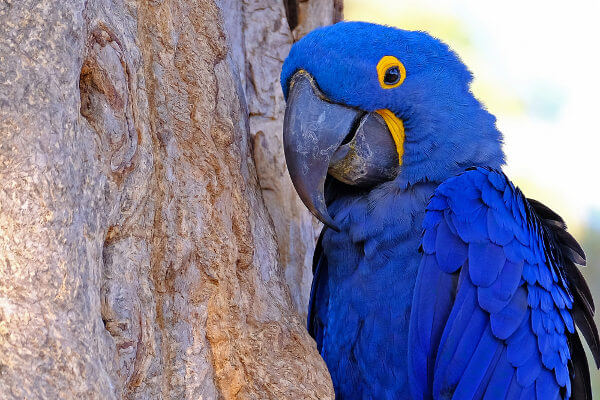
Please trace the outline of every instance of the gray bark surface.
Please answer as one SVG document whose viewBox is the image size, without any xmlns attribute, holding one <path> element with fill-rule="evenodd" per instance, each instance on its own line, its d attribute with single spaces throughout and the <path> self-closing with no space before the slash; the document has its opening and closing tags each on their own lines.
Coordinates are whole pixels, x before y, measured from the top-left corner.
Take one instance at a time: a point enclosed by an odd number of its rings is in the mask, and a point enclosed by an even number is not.
<svg viewBox="0 0 600 400">
<path fill-rule="evenodd" d="M 281 65 L 293 41 L 314 28 L 340 19 L 341 7 L 337 0 L 286 1 L 262 0 L 4 0 L 0 2 L 0 399 L 333 399 L 331 382 L 324 364 L 304 326 L 316 224 L 298 200 L 287 175 L 280 137 L 284 103 L 278 81 Z"/>
</svg>

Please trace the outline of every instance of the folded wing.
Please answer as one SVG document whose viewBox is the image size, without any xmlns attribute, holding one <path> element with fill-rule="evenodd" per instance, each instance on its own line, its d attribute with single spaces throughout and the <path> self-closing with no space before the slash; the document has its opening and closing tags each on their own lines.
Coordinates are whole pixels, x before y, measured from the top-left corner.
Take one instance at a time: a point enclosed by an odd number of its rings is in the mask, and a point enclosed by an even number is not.
<svg viewBox="0 0 600 400">
<path fill-rule="evenodd" d="M 575 263 L 585 264 L 585 255 L 559 216 L 537 201 L 528 199 L 499 171 L 476 168 L 448 180 L 438 187 L 427 208 L 422 243 L 423 255 L 415 288 L 409 336 L 409 365 L 411 388 L 414 399 L 592 399 L 587 362 L 575 325 L 587 340 L 597 363 L 600 359 L 598 333 L 593 321 L 594 306 L 590 292 Z"/>
</svg>

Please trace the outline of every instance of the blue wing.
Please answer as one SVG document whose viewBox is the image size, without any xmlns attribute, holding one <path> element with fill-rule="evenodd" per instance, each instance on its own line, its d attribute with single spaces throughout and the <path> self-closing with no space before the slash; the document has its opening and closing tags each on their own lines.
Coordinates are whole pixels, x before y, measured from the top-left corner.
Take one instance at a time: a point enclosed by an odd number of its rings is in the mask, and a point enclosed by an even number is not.
<svg viewBox="0 0 600 400">
<path fill-rule="evenodd" d="M 585 264 L 584 252 L 568 233 L 561 218 L 540 203 L 526 199 L 501 172 L 477 167 L 448 180 L 438 187 L 427 208 L 422 243 L 423 255 L 415 287 L 409 337 L 409 365 L 411 388 L 414 399 L 530 399 L 547 400 L 563 398 L 592 399 L 587 362 L 574 323 L 586 338 L 598 365 L 600 351 L 597 331 L 593 321 L 594 308 L 590 291 L 574 263 Z"/>
</svg>

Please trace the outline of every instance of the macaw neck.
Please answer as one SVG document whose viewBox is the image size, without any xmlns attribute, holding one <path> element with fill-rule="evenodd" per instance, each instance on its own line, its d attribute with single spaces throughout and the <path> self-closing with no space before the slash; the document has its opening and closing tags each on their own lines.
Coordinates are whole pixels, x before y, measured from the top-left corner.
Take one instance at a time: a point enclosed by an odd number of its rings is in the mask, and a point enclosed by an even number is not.
<svg viewBox="0 0 600 400">
<path fill-rule="evenodd" d="M 384 253 L 400 243 L 410 244 L 410 254 L 416 256 L 426 205 L 438 184 L 437 182 L 421 182 L 410 186 L 407 181 L 399 177 L 395 181 L 383 183 L 369 191 L 361 191 L 335 181 L 328 182 L 327 196 L 328 202 L 328 210 L 340 228 L 340 232 L 329 231 L 325 237 L 324 246 L 326 253 L 328 245 L 332 248 L 342 245 L 356 248 L 346 250 L 356 252 L 357 257 L 363 257 L 374 268 L 379 268 L 386 259 Z"/>
<path fill-rule="evenodd" d="M 425 181 L 440 182 L 471 167 L 478 166 L 500 169 L 504 162 L 504 154 L 502 150 L 502 135 L 496 127 L 496 118 L 486 110 L 472 94 L 467 92 L 457 93 L 446 93 L 416 102 L 411 108 L 404 110 L 397 110 L 396 114 L 403 119 L 405 133 L 404 154 L 402 158 L 402 171 L 400 177 L 410 184 Z"/>
</svg>

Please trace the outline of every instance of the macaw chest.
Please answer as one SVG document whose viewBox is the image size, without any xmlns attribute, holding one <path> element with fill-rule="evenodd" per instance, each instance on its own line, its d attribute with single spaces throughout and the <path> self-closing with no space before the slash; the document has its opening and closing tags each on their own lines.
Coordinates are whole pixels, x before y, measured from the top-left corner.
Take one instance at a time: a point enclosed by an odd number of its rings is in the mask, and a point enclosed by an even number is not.
<svg viewBox="0 0 600 400">
<path fill-rule="evenodd" d="M 386 392 L 393 398 L 404 398 L 398 393 L 405 389 L 407 381 L 407 344 L 413 288 L 420 257 L 418 250 L 420 235 L 416 232 L 383 248 L 369 257 L 365 255 L 364 244 L 334 243 L 330 240 L 324 242 L 328 260 L 330 294 L 322 354 L 330 370 L 337 393 L 347 393 L 343 398 L 360 398 L 371 396 L 375 398 L 387 398 Z"/>
</svg>

